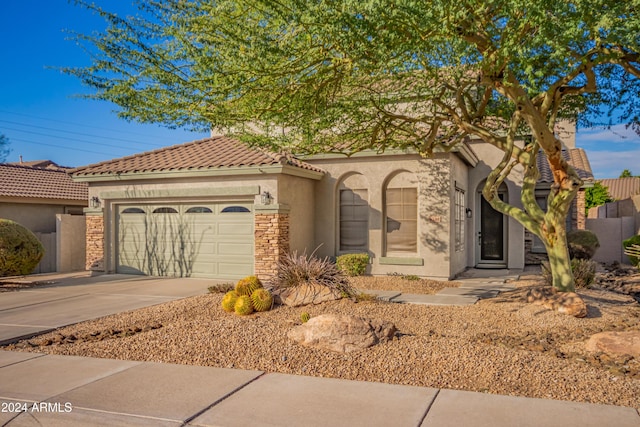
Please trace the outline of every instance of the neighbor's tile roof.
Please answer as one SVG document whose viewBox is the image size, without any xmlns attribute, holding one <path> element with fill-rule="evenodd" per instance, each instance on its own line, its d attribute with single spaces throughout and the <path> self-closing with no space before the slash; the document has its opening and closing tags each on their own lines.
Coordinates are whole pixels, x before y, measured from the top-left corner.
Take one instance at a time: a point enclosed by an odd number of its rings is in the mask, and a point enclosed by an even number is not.
<svg viewBox="0 0 640 427">
<path fill-rule="evenodd" d="M 235 139 L 223 136 L 216 136 L 204 139 L 120 158 L 77 168 L 70 171 L 74 176 L 103 175 L 123 173 L 188 170 L 195 170 L 252 166 L 289 165 L 312 171 L 323 172 L 322 169 L 301 161 L 290 155 L 278 154 L 251 147 Z"/>
<path fill-rule="evenodd" d="M 562 154 L 564 158 L 576 171 L 581 179 L 588 182 L 593 181 L 594 179 L 593 173 L 585 151 L 580 148 L 575 148 L 571 149 L 563 149 Z M 537 158 L 537 164 L 540 175 L 538 182 L 545 183 L 553 183 L 553 175 L 546 157 L 542 151 L 541 151 Z"/>
<path fill-rule="evenodd" d="M 607 187 L 609 195 L 616 200 L 622 200 L 630 198 L 633 196 L 640 194 L 640 177 L 625 177 L 627 178 L 607 179 L 598 180 L 603 186 Z"/>
<path fill-rule="evenodd" d="M 0 164 L 0 197 L 40 198 L 45 199 L 72 200 L 88 200 L 88 187 L 86 183 L 75 183 L 65 171 L 8 164 Z"/>
</svg>

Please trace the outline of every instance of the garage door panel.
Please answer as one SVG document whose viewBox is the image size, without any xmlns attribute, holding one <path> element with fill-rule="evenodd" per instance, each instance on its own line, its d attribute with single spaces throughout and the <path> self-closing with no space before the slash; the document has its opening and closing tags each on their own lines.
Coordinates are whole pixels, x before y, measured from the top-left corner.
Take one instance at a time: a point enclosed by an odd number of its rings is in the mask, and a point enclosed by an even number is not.
<svg viewBox="0 0 640 427">
<path fill-rule="evenodd" d="M 219 253 L 221 256 L 230 255 L 243 255 L 252 256 L 253 252 L 253 244 L 237 243 L 225 243 L 223 242 L 219 244 Z"/>
<path fill-rule="evenodd" d="M 206 277 L 228 279 L 236 279 L 253 274 L 254 248 L 253 213 L 233 211 L 221 213 L 226 207 L 233 206 L 236 210 L 240 205 L 252 211 L 252 204 L 169 204 L 151 205 L 122 205 L 118 207 L 117 227 L 118 239 L 117 257 L 118 261 L 117 272 L 156 275 Z"/>
</svg>

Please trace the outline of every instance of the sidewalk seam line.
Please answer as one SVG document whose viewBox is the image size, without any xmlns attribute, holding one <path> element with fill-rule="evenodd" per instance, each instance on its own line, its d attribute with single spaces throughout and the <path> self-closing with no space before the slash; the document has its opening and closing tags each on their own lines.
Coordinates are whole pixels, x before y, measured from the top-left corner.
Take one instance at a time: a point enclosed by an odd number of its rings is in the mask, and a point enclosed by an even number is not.
<svg viewBox="0 0 640 427">
<path fill-rule="evenodd" d="M 246 383 L 239 387 L 231 391 L 225 395 L 215 401 L 214 402 L 185 420 L 183 425 L 187 425 L 196 418 L 214 407 L 251 384 L 266 375 L 268 374 L 263 371 L 262 373 Z"/>
<path fill-rule="evenodd" d="M 437 389 L 437 390 L 433 398 L 429 404 L 424 414 L 420 420 L 417 426 L 418 427 L 422 426 L 430 410 L 435 402 L 435 401 L 439 395 L 441 389 Z"/>
<path fill-rule="evenodd" d="M 79 294 L 81 295 L 77 295 L 67 296 L 63 297 L 45 301 L 33 303 L 30 303 L 18 306 L 6 308 L 4 309 L 0 309 L 0 312 L 13 310 L 15 309 L 35 306 L 63 300 L 76 298 L 82 296 L 89 295 L 91 294 Z"/>
</svg>

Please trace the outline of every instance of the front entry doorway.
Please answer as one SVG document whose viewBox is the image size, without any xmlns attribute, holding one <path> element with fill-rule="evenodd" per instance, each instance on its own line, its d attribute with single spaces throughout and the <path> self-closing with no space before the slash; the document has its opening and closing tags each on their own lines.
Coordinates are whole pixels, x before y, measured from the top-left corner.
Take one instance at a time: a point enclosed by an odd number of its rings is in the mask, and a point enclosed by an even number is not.
<svg viewBox="0 0 640 427">
<path fill-rule="evenodd" d="M 477 235 L 476 262 L 478 268 L 507 268 L 507 255 L 508 251 L 507 242 L 507 222 L 505 216 L 501 213 L 493 209 L 483 196 L 481 190 L 477 194 L 478 205 L 477 210 L 480 214 L 476 225 Z M 501 200 L 506 200 L 506 188 L 500 189 L 499 196 Z"/>
</svg>

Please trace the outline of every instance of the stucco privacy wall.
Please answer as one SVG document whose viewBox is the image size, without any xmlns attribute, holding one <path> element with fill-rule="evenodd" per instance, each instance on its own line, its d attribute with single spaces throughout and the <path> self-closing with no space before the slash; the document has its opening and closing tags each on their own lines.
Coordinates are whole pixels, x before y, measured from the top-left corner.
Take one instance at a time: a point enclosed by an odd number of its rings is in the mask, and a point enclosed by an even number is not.
<svg viewBox="0 0 640 427">
<path fill-rule="evenodd" d="M 379 275 L 398 272 L 402 274 L 449 278 L 452 271 L 464 268 L 459 266 L 451 267 L 450 227 L 452 182 L 451 177 L 451 154 L 438 154 L 430 159 L 423 159 L 418 155 L 390 155 L 383 157 L 363 153 L 349 158 L 342 156 L 319 156 L 305 160 L 324 169 L 328 173 L 316 185 L 315 243 L 319 246 L 317 254 L 321 256 L 336 256 L 342 254 L 339 250 L 339 190 L 342 182 L 356 182 L 361 186 L 364 181 L 368 186 L 367 191 L 369 211 L 368 226 L 368 243 L 369 253 L 372 258 L 370 273 Z M 418 239 L 417 252 L 391 256 L 384 253 L 385 243 L 385 189 L 401 173 L 404 181 L 409 179 L 411 187 L 418 187 Z M 358 181 L 351 179 L 355 174 L 364 177 Z"/>
<path fill-rule="evenodd" d="M 56 231 L 56 214 L 62 214 L 69 213 L 69 209 L 75 209 L 79 215 L 82 211 L 83 204 L 69 205 L 62 205 L 50 204 L 52 200 L 43 200 L 36 203 L 20 203 L 0 201 L 0 218 L 9 219 L 19 223 L 33 232 L 43 232 L 48 233 Z"/>
</svg>

